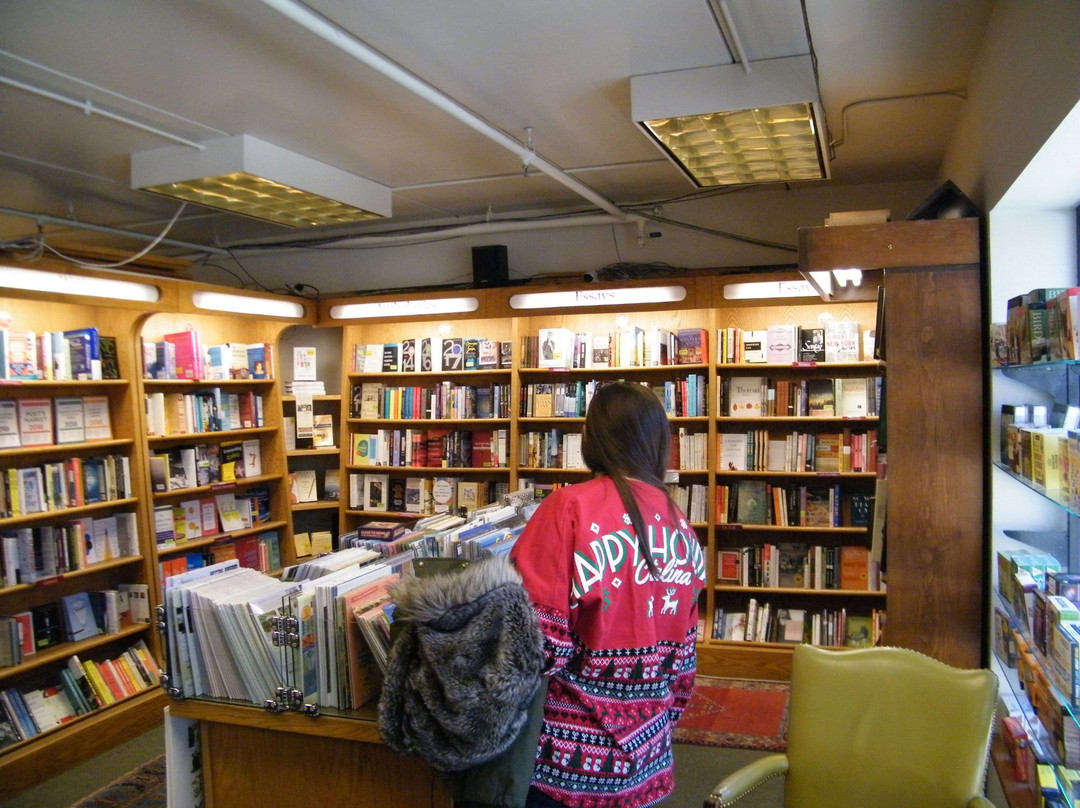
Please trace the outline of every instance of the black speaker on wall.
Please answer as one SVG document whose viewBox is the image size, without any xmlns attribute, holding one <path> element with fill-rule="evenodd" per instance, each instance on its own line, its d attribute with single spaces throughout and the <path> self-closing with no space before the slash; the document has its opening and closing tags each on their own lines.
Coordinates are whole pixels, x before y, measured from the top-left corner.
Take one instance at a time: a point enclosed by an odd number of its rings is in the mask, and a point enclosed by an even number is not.
<svg viewBox="0 0 1080 808">
<path fill-rule="evenodd" d="M 472 246 L 472 259 L 474 283 L 475 287 L 497 286 L 508 282 L 508 266 L 507 247 L 503 245 Z"/>
</svg>

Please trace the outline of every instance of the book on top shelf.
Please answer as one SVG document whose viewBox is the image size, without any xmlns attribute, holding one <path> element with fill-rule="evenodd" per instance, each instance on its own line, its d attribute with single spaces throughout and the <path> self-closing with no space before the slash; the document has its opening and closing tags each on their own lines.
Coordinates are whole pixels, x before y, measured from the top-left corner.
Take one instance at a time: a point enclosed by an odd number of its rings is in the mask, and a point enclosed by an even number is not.
<svg viewBox="0 0 1080 808">
<path fill-rule="evenodd" d="M 809 327 L 805 328 L 799 327 L 798 332 L 798 351 L 797 358 L 799 362 L 824 362 L 826 358 L 825 347 L 825 329 L 821 327 Z"/>
<path fill-rule="evenodd" d="M 97 380 L 102 379 L 100 348 L 100 337 L 97 327 L 84 327 L 62 331 L 64 351 L 66 358 L 65 378 L 76 380 Z"/>
<path fill-rule="evenodd" d="M 742 363 L 763 363 L 767 361 L 767 345 L 768 333 L 766 329 L 758 329 L 754 330 L 745 330 L 741 332 Z"/>
<path fill-rule="evenodd" d="M 176 378 L 183 380 L 202 380 L 204 372 L 204 359 L 198 332 L 194 330 L 186 330 L 186 331 L 167 334 L 162 337 L 164 342 L 172 344 L 175 348 Z"/>
<path fill-rule="evenodd" d="M 860 357 L 860 345 L 861 337 L 858 322 L 847 320 L 842 321 L 832 320 L 827 320 L 824 326 L 825 362 L 841 362 L 858 361 Z"/>
<path fill-rule="evenodd" d="M 36 332 L 4 329 L 4 335 L 6 358 L 4 365 L 5 374 L 4 378 L 15 380 L 32 380 L 40 378 L 37 360 L 37 337 Z"/>
<path fill-rule="evenodd" d="M 574 332 L 566 328 L 540 328 L 539 333 L 540 352 L 538 359 L 538 368 L 572 368 L 573 361 Z"/>
<path fill-rule="evenodd" d="M 685 328 L 677 330 L 676 335 L 678 348 L 677 359 L 677 364 L 701 364 L 708 361 L 708 349 L 707 330 L 702 328 Z"/>
<path fill-rule="evenodd" d="M 767 362 L 778 364 L 789 364 L 797 361 L 798 353 L 797 328 L 794 324 L 776 324 L 766 327 L 766 352 Z"/>
<path fill-rule="evenodd" d="M 317 380 L 317 352 L 316 348 L 311 346 L 307 347 L 295 346 L 293 349 L 293 381 L 313 381 Z"/>
</svg>

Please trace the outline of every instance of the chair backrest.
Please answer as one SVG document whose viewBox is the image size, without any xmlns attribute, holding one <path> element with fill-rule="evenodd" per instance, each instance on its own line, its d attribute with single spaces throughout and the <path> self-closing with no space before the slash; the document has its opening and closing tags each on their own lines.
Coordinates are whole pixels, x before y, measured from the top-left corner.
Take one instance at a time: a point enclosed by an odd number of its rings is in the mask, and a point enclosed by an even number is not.
<svg viewBox="0 0 1080 808">
<path fill-rule="evenodd" d="M 850 808 L 961 808 L 974 796 L 982 794 L 996 704 L 997 678 L 989 669 L 962 670 L 908 649 L 885 647 L 832 651 L 801 644 L 794 649 L 787 744 L 789 764 L 785 788 L 785 805 L 789 808 L 821 808 L 839 806 Z"/>
</svg>

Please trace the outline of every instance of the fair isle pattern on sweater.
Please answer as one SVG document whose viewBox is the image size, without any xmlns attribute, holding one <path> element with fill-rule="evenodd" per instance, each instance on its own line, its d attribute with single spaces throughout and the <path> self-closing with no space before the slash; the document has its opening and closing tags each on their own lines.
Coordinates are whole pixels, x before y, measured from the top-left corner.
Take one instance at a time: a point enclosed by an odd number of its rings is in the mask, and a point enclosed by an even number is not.
<svg viewBox="0 0 1080 808">
<path fill-rule="evenodd" d="M 696 668 L 697 598 L 704 584 L 705 566 L 699 541 L 683 515 L 671 506 L 664 492 L 634 480 L 631 484 L 646 524 L 645 547 L 660 571 L 653 577 L 612 480 L 602 477 L 562 488 L 547 497 L 530 520 L 512 551 L 544 636 L 545 669 L 550 677 L 532 785 L 569 808 L 644 808 L 663 799 L 673 790 L 671 731 L 691 696 Z"/>
<path fill-rule="evenodd" d="M 585 653 L 591 662 L 582 666 L 587 673 L 566 669 L 550 682 L 545 720 L 540 738 L 534 784 L 560 802 L 572 808 L 598 808 L 615 805 L 621 808 L 647 807 L 667 796 L 673 788 L 670 725 L 677 721 L 690 694 L 697 663 L 692 651 L 695 635 L 692 631 L 682 645 L 661 644 L 651 649 L 623 649 L 588 653 L 573 641 L 555 651 L 558 656 Z M 566 620 L 555 614 L 540 612 L 540 621 L 546 637 L 570 638 Z M 661 674 L 659 679 L 643 678 L 642 674 L 650 670 Z M 582 702 L 591 705 L 591 711 L 581 709 Z M 594 723 L 598 714 L 604 728 Z"/>
</svg>

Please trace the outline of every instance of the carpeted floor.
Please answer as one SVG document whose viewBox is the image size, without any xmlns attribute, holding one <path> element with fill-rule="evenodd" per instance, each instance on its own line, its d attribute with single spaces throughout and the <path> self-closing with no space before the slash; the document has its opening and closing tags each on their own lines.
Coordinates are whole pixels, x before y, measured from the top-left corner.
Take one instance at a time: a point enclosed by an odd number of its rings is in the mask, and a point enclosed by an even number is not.
<svg viewBox="0 0 1080 808">
<path fill-rule="evenodd" d="M 782 683 L 724 679 L 699 676 L 695 686 L 695 692 L 676 732 L 676 791 L 666 803 L 675 808 L 698 805 L 713 784 L 727 774 L 760 754 L 783 749 L 786 726 L 788 686 Z M 154 758 L 70 806 L 74 808 L 163 808 L 167 805 L 164 755 Z M 776 783 L 775 793 L 759 793 L 746 807 L 773 805 L 781 793 Z"/>
<path fill-rule="evenodd" d="M 163 808 L 167 803 L 166 780 L 166 763 L 164 755 L 159 755 L 124 775 L 108 785 L 72 805 L 71 808 Z"/>
<path fill-rule="evenodd" d="M 786 747 L 785 736 L 787 724 L 789 684 L 779 682 L 725 679 L 698 675 L 690 702 L 675 731 L 674 740 L 679 743 L 763 751 L 783 751 Z"/>
</svg>

